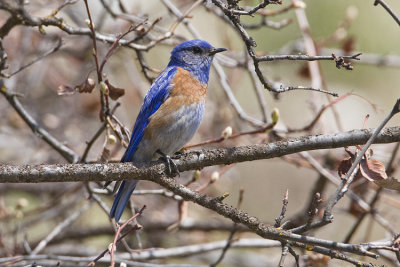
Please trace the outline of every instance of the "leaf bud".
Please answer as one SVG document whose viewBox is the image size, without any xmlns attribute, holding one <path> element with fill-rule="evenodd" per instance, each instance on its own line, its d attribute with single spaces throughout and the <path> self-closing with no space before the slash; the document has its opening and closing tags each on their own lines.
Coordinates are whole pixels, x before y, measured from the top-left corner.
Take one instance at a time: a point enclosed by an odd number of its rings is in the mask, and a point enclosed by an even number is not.
<svg viewBox="0 0 400 267">
<path fill-rule="evenodd" d="M 279 111 L 277 108 L 274 108 L 271 114 L 271 118 L 274 125 L 275 124 L 278 122 L 280 116 Z"/>
<path fill-rule="evenodd" d="M 100 85 L 100 90 L 103 94 L 108 95 L 109 93 L 109 89 L 107 85 L 102 80 L 99 85 Z"/>
<path fill-rule="evenodd" d="M 229 126 L 225 128 L 222 132 L 221 137 L 225 139 L 225 140 L 229 138 L 230 136 L 231 138 L 232 132 L 232 127 Z"/>
<path fill-rule="evenodd" d="M 209 182 L 214 183 L 219 179 L 220 175 L 218 171 L 214 171 L 211 176 L 211 181 Z"/>
</svg>

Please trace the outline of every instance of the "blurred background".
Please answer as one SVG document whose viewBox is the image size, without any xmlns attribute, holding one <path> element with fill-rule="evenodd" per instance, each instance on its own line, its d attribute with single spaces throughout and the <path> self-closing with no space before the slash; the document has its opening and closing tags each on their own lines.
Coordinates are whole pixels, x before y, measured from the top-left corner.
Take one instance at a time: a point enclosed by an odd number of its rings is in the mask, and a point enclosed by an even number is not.
<svg viewBox="0 0 400 267">
<path fill-rule="evenodd" d="M 215 59 L 222 65 L 232 92 L 245 113 L 260 121 L 275 108 L 279 109 L 280 119 L 275 131 L 286 138 L 311 134 L 330 133 L 362 128 L 367 115 L 366 128 L 375 128 L 389 112 L 400 94 L 400 27 L 381 6 L 374 6 L 372 1 L 359 0 L 347 1 L 307 0 L 300 2 L 283 1 L 282 5 L 270 5 L 263 9 L 269 12 L 265 19 L 271 23 L 247 30 L 257 43 L 256 51 L 260 55 L 307 54 L 295 10 L 297 6 L 305 11 L 311 35 L 320 55 L 352 55 L 361 52 L 360 61 L 352 61 L 354 70 L 338 69 L 333 61 L 319 61 L 324 89 L 343 95 L 350 93 L 322 115 L 316 126 L 309 131 L 286 133 L 286 128 L 297 129 L 307 126 L 315 117 L 317 111 L 334 99 L 320 93 L 298 90 L 276 95 L 262 88 L 264 110 L 260 107 L 255 88 L 262 86 L 247 67 L 246 48 L 237 32 L 220 15 L 211 1 L 196 5 L 190 0 L 112 1 L 88 1 L 97 32 L 114 36 L 147 19 L 146 23 L 123 38 L 145 46 L 168 32 L 178 21 L 173 8 L 182 13 L 193 7 L 185 20 L 177 25 L 172 36 L 139 53 L 132 48 L 120 46 L 107 62 L 103 71 L 113 86 L 125 89 L 125 95 L 116 101 L 110 100 L 110 106 L 120 103 L 114 114 L 125 128 L 131 130 L 151 80 L 168 64 L 170 50 L 182 41 L 194 38 L 192 29 L 215 47 L 224 47 L 229 50 Z M 18 99 L 34 119 L 53 136 L 81 156 L 92 138 L 103 123 L 99 120 L 100 104 L 98 87 L 91 93 L 64 93 L 59 90 L 61 85 L 73 87 L 82 83 L 88 77 L 96 81 L 92 40 L 86 35 L 69 34 L 54 26 L 38 28 L 18 25 L 0 40 L 7 55 L 8 68 L 1 73 L 6 76 L 54 48 L 61 37 L 62 43 L 59 49 L 34 64 L 4 80 L 7 89 L 22 95 Z M 28 255 L 55 227 L 79 210 L 77 217 L 41 250 L 39 254 L 68 255 L 94 258 L 112 242 L 114 232 L 107 214 L 97 203 L 91 202 L 87 208 L 88 188 L 94 189 L 109 208 L 114 198 L 98 184 L 61 183 L 57 184 L 0 184 L 0 257 Z M 183 173 L 178 180 L 194 189 L 203 188 L 204 193 L 215 197 L 230 192 L 226 202 L 236 207 L 241 188 L 243 192 L 242 210 L 270 224 L 279 216 L 285 191 L 290 191 L 286 217 L 301 220 L 307 210 L 312 192 L 321 176 L 299 155 L 291 155 L 286 157 L 224 166 L 214 166 L 201 170 L 199 179 L 192 182 L 193 172 Z M 192 203 L 182 203 L 154 194 L 133 196 L 134 207 L 147 206 L 145 214 L 137 220 L 144 229 L 127 237 L 127 243 L 132 249 L 169 248 L 228 239 L 231 225 L 229 221 Z M 0 164 L 18 165 L 67 163 L 65 159 L 30 129 L 4 97 L 0 97 Z M 206 111 L 200 128 L 190 145 L 220 137 L 225 128 L 231 127 L 234 133 L 255 129 L 254 125 L 240 118 L 227 97 L 219 75 L 211 69 Z M 31 17 L 55 16 L 71 27 L 87 29 L 84 1 L 60 1 L 32 0 L 22 6 Z M 259 64 L 266 78 L 287 86 L 312 86 L 308 64 L 304 61 L 272 61 Z M 281 247 L 246 249 L 230 249 L 220 266 L 277 266 L 281 255 Z M 361 213 L 345 197 L 335 209 L 335 222 L 311 233 L 320 238 L 343 241 Z M 393 229 L 400 229 L 400 195 L 385 189 L 375 207 Z M 109 161 L 118 161 L 124 152 L 121 142 L 112 143 L 109 137 L 117 135 L 109 129 L 96 140 L 86 159 L 87 163 L 99 161 L 106 146 L 110 152 Z M 390 238 L 390 231 L 376 222 L 372 216 L 367 216 L 349 242 L 358 243 Z M 153 263 L 211 264 L 219 257 L 220 249 L 207 253 L 153 260 Z M 336 176 L 337 164 L 347 156 L 343 148 L 326 151 L 315 151 L 310 154 Z M 209 148 L 245 145 L 273 141 L 272 134 L 245 135 L 245 136 L 220 143 L 203 146 Z M 347 263 L 299 250 L 304 266 L 347 266 Z M 386 164 L 392 156 L 394 144 L 372 146 L 374 158 Z M 374 196 L 377 186 L 360 181 L 353 190 L 368 201 Z M 391 266 L 396 263 L 389 256 L 378 259 L 359 258 L 364 261 Z M 262 13 L 242 18 L 242 24 L 257 25 L 263 18 Z M 337 186 L 325 181 L 321 193 L 326 201 Z M 97 41 L 100 61 L 105 56 L 111 44 Z M 141 181 L 138 190 L 160 189 L 158 185 Z M 400 1 L 386 0 L 393 10 L 400 15 Z M 5 24 L 11 13 L 3 9 L 0 13 L 0 26 Z M 234 238 L 257 237 L 241 229 Z M 239 6 L 256 6 L 258 1 L 241 1 Z M 387 126 L 399 126 L 400 120 L 398 115 Z M 199 228 L 188 230 L 183 225 L 190 222 Z M 294 266 L 293 258 L 288 257 L 285 266 Z M 147 65 L 147 79 L 142 70 L 143 64 Z M 219 177 L 216 182 L 209 184 L 211 177 Z M 126 211 L 123 218 L 127 219 L 133 215 Z M 199 229 L 205 223 L 212 228 Z M 118 252 L 126 251 L 126 247 L 120 246 Z M 27 261 L 13 264 L 33 264 Z M 53 12 L 66 3 L 58 13 Z M 160 18 L 153 29 L 151 24 Z M 277 29 L 267 25 L 281 25 Z M 71 266 L 66 261 L 60 266 Z M 50 260 L 47 266 L 56 266 Z M 391 175 L 398 178 L 398 171 Z M 288 11 L 280 12 L 286 6 Z"/>
</svg>

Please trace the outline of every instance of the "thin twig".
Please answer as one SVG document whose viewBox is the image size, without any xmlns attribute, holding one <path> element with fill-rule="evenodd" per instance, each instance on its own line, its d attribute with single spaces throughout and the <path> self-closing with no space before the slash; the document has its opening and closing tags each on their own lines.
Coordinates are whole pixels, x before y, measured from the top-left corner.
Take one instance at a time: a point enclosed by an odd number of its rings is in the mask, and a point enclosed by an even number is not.
<svg viewBox="0 0 400 267">
<path fill-rule="evenodd" d="M 232 245 L 233 237 L 236 232 L 238 227 L 237 223 L 234 223 L 232 227 L 232 229 L 227 240 L 226 244 L 221 253 L 219 257 L 214 263 L 210 264 L 210 267 L 215 267 L 220 263 L 221 263 L 225 255 L 228 250 Z M 238 210 L 241 206 L 243 199 L 244 191 L 242 188 L 239 192 L 239 197 L 237 206 Z"/>
<path fill-rule="evenodd" d="M 273 83 L 267 81 L 261 70 L 259 65 L 260 61 L 254 48 L 257 45 L 253 38 L 251 37 L 241 24 L 239 15 L 244 15 L 242 14 L 235 14 L 235 9 L 232 5 L 238 6 L 236 2 L 228 7 L 225 3 L 219 0 L 211 0 L 224 14 L 237 31 L 241 37 L 245 44 L 249 55 L 253 61 L 254 65 L 255 71 L 260 81 L 266 89 L 272 92 L 279 93 L 289 92 L 288 91 L 301 89 L 302 90 L 309 90 L 323 93 L 328 94 L 334 96 L 339 96 L 335 93 L 319 88 L 322 86 L 315 87 L 314 84 L 310 87 L 302 86 L 292 86 L 286 87 L 281 84 Z M 323 83 L 319 83 L 320 85 Z"/>
<path fill-rule="evenodd" d="M 106 129 L 108 122 L 109 121 L 104 121 L 100 127 L 93 136 L 87 143 L 87 145 L 82 156 L 80 160 L 80 163 L 86 163 L 86 159 L 89 153 L 89 152 L 93 145 L 96 141 Z M 116 110 L 120 105 L 120 104 L 121 103 L 117 102 L 110 112 L 111 117 L 112 116 Z"/>
<path fill-rule="evenodd" d="M 89 25 L 88 25 L 92 35 L 93 49 L 93 56 L 95 60 L 96 70 L 98 79 L 98 83 L 102 81 L 102 74 L 100 70 L 99 63 L 97 46 L 96 37 L 96 33 L 94 24 L 91 17 L 90 11 L 87 0 L 84 0 L 85 5 L 89 20 Z M 116 41 L 118 39 L 117 37 Z"/>
<path fill-rule="evenodd" d="M 374 6 L 377 6 L 379 4 L 388 12 L 397 23 L 400 27 L 400 19 L 389 6 L 389 5 L 385 4 L 387 3 L 383 1 L 385 0 L 375 0 L 374 2 Z"/>
<path fill-rule="evenodd" d="M 61 48 L 62 44 L 62 39 L 58 39 L 58 41 L 55 47 L 52 49 L 39 56 L 30 62 L 24 65 L 15 71 L 10 74 L 2 74 L 0 70 L 0 76 L 2 76 L 6 78 L 10 78 L 16 74 L 29 67 L 37 62 L 50 55 L 56 52 Z"/>
<path fill-rule="evenodd" d="M 327 109 L 332 107 L 336 104 L 348 97 L 349 96 L 354 94 L 351 93 L 347 93 L 337 98 L 332 101 L 327 105 L 322 106 L 322 107 L 318 112 L 314 118 L 309 124 L 305 126 L 300 129 L 292 129 L 288 127 L 288 132 L 294 132 L 311 131 L 320 119 L 322 115 Z"/>
<path fill-rule="evenodd" d="M 250 78 L 257 97 L 257 100 L 261 110 L 261 115 L 262 113 L 264 123 L 268 123 L 269 117 L 269 115 L 267 109 L 267 104 L 264 95 L 264 91 L 261 86 L 257 79 L 257 76 L 254 69 L 254 65 L 249 62 L 251 61 L 247 60 L 247 67 Z"/>
<path fill-rule="evenodd" d="M 114 240 L 110 248 L 110 255 L 111 263 L 111 267 L 113 267 L 115 263 L 114 260 L 114 252 L 116 247 L 116 243 L 125 236 L 125 235 L 120 238 L 118 238 L 122 229 L 123 229 L 131 222 L 141 215 L 146 207 L 145 204 L 141 209 L 124 223 L 120 226 L 117 226 L 117 231 L 115 235 Z"/>
<path fill-rule="evenodd" d="M 245 131 L 239 133 L 235 133 L 226 138 L 227 137 L 221 137 L 212 139 L 198 143 L 192 145 L 188 145 L 183 148 L 183 150 L 192 149 L 190 148 L 198 147 L 210 144 L 218 143 L 222 142 L 226 140 L 234 139 L 239 137 L 249 135 L 266 133 L 273 129 L 277 122 L 273 122 L 266 125 L 265 126 L 255 130 Z"/>
<path fill-rule="evenodd" d="M 281 257 L 279 263 L 279 267 L 283 267 L 284 266 L 284 262 L 289 251 L 289 247 L 288 245 L 284 245 L 282 246 L 282 250 Z"/>
<path fill-rule="evenodd" d="M 243 10 L 235 9 L 232 10 L 233 13 L 239 15 L 249 15 L 251 16 L 258 11 L 263 8 L 270 4 L 281 4 L 281 1 L 279 0 L 264 0 L 256 6 L 255 7 L 247 8 L 243 8 L 248 10 L 247 11 Z"/>
<path fill-rule="evenodd" d="M 351 228 L 344 240 L 345 244 L 346 243 L 350 242 L 351 239 L 354 234 L 365 218 L 368 214 L 373 212 L 374 208 L 374 206 L 379 199 L 380 195 L 383 190 L 382 186 L 376 190 L 376 191 L 373 198 L 371 200 L 369 204 L 371 208 L 372 209 L 368 212 L 363 212 L 357 219 L 357 220 Z M 389 178 L 394 171 L 396 169 L 392 166 L 395 159 L 398 151 L 400 147 L 400 143 L 397 143 L 391 155 L 391 157 L 387 165 L 386 170 L 387 176 L 388 174 Z"/>
<path fill-rule="evenodd" d="M 144 22 L 136 25 L 135 26 L 131 25 L 128 30 L 123 33 L 118 35 L 116 39 L 111 46 L 104 57 L 100 65 L 99 70 L 100 73 L 103 73 L 103 69 L 108 60 L 111 56 L 111 55 L 115 53 L 118 47 L 119 43 L 120 40 L 133 31 L 134 31 L 140 26 L 144 24 L 146 22 Z"/>
<path fill-rule="evenodd" d="M 72 214 L 66 219 L 55 227 L 50 234 L 47 235 L 46 238 L 41 241 L 35 248 L 31 253 L 31 255 L 36 255 L 45 248 L 48 243 L 58 234 L 71 224 L 73 222 L 85 211 L 89 208 L 92 203 L 93 202 L 86 202 L 80 209 L 76 211 Z"/>
<path fill-rule="evenodd" d="M 5 86 L 4 81 L 0 78 L 0 92 L 7 100 L 19 115 L 31 129 L 34 133 L 46 142 L 70 163 L 77 163 L 79 160 L 79 156 L 75 152 L 59 141 L 54 137 L 35 121 L 35 120 L 22 105 L 18 99 L 16 94 L 9 91 Z"/>
<path fill-rule="evenodd" d="M 108 253 L 111 251 L 107 248 L 101 253 L 92 261 L 88 264 L 87 263 L 87 267 L 93 266 L 102 258 Z M 136 225 L 135 225 L 132 227 L 122 235 L 118 238 L 116 242 L 118 243 L 120 241 L 132 232 L 135 231 L 140 230 L 141 228 L 140 226 Z"/>
<path fill-rule="evenodd" d="M 145 267 L 154 265 L 145 265 L 148 263 L 136 261 L 148 261 L 156 259 L 163 259 L 171 257 L 181 257 L 200 254 L 222 249 L 226 244 L 226 240 L 221 241 L 216 241 L 191 245 L 168 248 L 151 249 L 135 252 L 134 255 L 135 262 L 130 261 L 131 257 L 130 253 L 120 253 L 116 262 L 125 262 L 131 266 L 136 266 Z M 6 264 L 25 260 L 32 261 L 44 259 L 56 259 L 67 262 L 90 262 L 93 258 L 90 254 L 86 257 L 77 257 L 49 254 L 47 255 L 25 255 L 0 258 L 0 264 Z M 237 248 L 269 248 L 280 247 L 280 242 L 258 238 L 243 238 L 239 240 L 233 240 L 232 247 Z M 106 252 L 104 257 L 100 259 L 97 263 L 110 263 L 110 258 L 106 256 L 107 252 Z M 157 266 L 187 266 L 189 265 L 155 265 Z"/>
<path fill-rule="evenodd" d="M 275 222 L 274 227 L 278 228 L 279 227 L 281 226 L 282 221 L 284 218 L 286 211 L 288 203 L 288 198 L 289 190 L 287 189 L 283 200 L 282 203 L 283 203 L 282 207 L 281 212 L 278 218 L 275 219 Z"/>
<path fill-rule="evenodd" d="M 95 27 L 93 21 L 91 17 L 89 6 L 87 0 L 84 0 L 85 5 L 89 20 L 89 25 L 88 25 L 91 32 L 91 34 L 93 45 L 93 56 L 95 60 L 96 71 L 98 83 L 99 85 L 103 80 L 103 74 L 101 69 L 100 69 L 98 53 L 96 38 L 96 32 Z M 100 116 L 101 121 L 105 121 L 106 117 L 108 116 L 109 110 L 109 106 L 108 95 L 106 95 L 101 89 L 100 92 L 100 101 L 101 105 Z M 114 43 L 119 41 L 114 41 Z M 115 39 L 118 40 L 118 37 Z"/>
<path fill-rule="evenodd" d="M 390 119 L 396 114 L 400 112 L 400 99 L 398 99 L 393 107 L 392 111 L 388 115 L 374 131 L 372 135 L 364 146 L 362 150 L 354 161 L 351 167 L 347 173 L 341 184 L 337 189 L 333 196 L 330 199 L 324 212 L 323 220 L 331 220 L 332 214 L 332 210 L 336 203 L 341 199 L 348 189 L 348 187 L 353 180 L 356 174 L 355 170 L 358 168 L 359 164 L 364 156 L 364 155 L 368 149 L 372 144 L 380 132 Z"/>
</svg>

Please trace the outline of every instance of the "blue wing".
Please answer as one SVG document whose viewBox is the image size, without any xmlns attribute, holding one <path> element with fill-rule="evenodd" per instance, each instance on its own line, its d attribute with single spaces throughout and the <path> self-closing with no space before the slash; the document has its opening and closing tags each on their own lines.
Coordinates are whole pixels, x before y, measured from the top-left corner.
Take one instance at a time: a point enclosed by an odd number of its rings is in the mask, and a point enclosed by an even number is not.
<svg viewBox="0 0 400 267">
<path fill-rule="evenodd" d="M 177 67 L 167 67 L 154 82 L 148 92 L 144 99 L 144 102 L 139 113 L 135 124 L 132 133 L 129 145 L 126 151 L 121 160 L 121 162 L 128 162 L 132 161 L 135 152 L 143 136 L 145 128 L 146 128 L 149 122 L 149 117 L 156 112 L 161 105 L 168 97 L 171 84 L 172 80 L 174 76 L 177 71 Z"/>
<path fill-rule="evenodd" d="M 167 67 L 154 82 L 145 97 L 144 101 L 135 123 L 132 133 L 129 145 L 120 162 L 129 162 L 133 161 L 133 157 L 142 138 L 149 121 L 150 116 L 156 112 L 161 105 L 169 96 L 169 91 L 171 87 L 171 83 L 177 70 L 177 67 Z M 115 219 L 118 222 L 129 200 L 131 195 L 137 184 L 137 179 L 132 181 L 123 181 L 119 189 L 110 212 L 110 217 Z"/>
</svg>

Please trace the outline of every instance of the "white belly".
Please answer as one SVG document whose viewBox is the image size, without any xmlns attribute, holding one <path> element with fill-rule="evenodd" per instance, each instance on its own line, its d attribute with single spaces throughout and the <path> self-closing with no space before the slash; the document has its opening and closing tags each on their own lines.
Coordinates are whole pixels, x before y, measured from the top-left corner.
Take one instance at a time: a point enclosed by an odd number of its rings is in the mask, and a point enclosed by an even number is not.
<svg viewBox="0 0 400 267">
<path fill-rule="evenodd" d="M 197 130 L 203 117 L 204 109 L 204 102 L 182 107 L 174 113 L 174 119 L 164 127 L 152 134 L 152 138 L 150 139 L 143 137 L 133 157 L 133 163 L 139 164 L 148 162 L 156 159 L 161 156 L 155 152 L 158 150 L 166 154 L 173 154 L 183 147 L 193 136 Z"/>
</svg>

